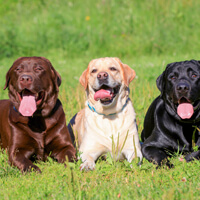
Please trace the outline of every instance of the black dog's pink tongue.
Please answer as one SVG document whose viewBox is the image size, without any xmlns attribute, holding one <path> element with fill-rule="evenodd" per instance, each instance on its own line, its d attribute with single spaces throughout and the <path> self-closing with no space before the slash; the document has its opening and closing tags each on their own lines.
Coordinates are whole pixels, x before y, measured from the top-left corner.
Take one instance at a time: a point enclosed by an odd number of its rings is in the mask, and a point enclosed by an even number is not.
<svg viewBox="0 0 200 200">
<path fill-rule="evenodd" d="M 111 91 L 110 90 L 106 90 L 102 89 L 98 91 L 97 91 L 94 96 L 94 98 L 97 102 L 99 99 L 103 100 L 107 99 L 111 99 L 112 98 L 111 93 Z"/>
<path fill-rule="evenodd" d="M 179 105 L 177 109 L 177 112 L 179 116 L 183 119 L 190 119 L 192 116 L 194 112 L 194 110 L 192 104 L 188 103 L 183 103 L 179 104 Z"/>
<path fill-rule="evenodd" d="M 31 95 L 27 95 L 29 96 L 23 96 L 23 98 L 20 104 L 19 111 L 23 116 L 32 116 L 33 114 L 36 110 L 36 103 L 35 96 Z"/>
</svg>

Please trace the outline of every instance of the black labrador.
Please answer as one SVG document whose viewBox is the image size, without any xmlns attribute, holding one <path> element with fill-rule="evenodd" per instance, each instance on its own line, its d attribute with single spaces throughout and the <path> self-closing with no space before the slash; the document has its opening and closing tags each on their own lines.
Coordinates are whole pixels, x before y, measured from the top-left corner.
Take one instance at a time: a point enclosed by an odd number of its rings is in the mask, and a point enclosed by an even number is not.
<svg viewBox="0 0 200 200">
<path fill-rule="evenodd" d="M 200 61 L 195 60 L 178 62 L 168 64 L 165 70 L 157 79 L 157 86 L 161 93 L 152 103 L 147 112 L 144 122 L 144 128 L 142 132 L 142 141 L 144 142 L 142 146 L 142 153 L 147 160 L 156 164 L 161 165 L 163 162 L 170 167 L 172 166 L 167 158 L 171 156 L 175 152 L 183 153 L 187 162 L 191 161 L 194 159 L 200 159 L 200 132 L 198 131 L 200 128 Z M 193 144 L 195 144 L 195 148 L 193 150 Z"/>
</svg>

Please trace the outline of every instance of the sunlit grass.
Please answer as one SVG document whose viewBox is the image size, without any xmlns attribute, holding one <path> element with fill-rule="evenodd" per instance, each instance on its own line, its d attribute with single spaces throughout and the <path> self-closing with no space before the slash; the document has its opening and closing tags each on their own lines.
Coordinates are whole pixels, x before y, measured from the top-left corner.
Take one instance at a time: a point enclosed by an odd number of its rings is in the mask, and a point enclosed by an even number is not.
<svg viewBox="0 0 200 200">
<path fill-rule="evenodd" d="M 132 0 L 100 0 L 96 1 L 88 0 L 82 1 L 54 0 L 18 1 L 14 0 L 0 1 L 0 17 L 1 21 L 0 38 L 0 99 L 8 98 L 8 91 L 3 91 L 6 73 L 16 58 L 23 56 L 43 56 L 49 59 L 55 68 L 62 75 L 59 97 L 62 102 L 67 122 L 81 109 L 85 107 L 85 92 L 78 80 L 81 74 L 86 68 L 91 59 L 108 56 L 118 57 L 136 71 L 136 77 L 130 85 L 130 95 L 136 114 L 139 136 L 141 133 L 145 114 L 150 104 L 159 93 L 156 84 L 156 79 L 162 72 L 168 63 L 184 60 L 199 59 L 200 45 L 200 27 L 199 12 L 200 2 L 193 0 L 172 0 L 166 1 L 158 0 Z M 126 160 L 122 162 L 114 161 L 112 157 L 108 155 L 107 160 L 99 159 L 96 164 L 96 170 L 88 172 L 81 172 L 79 168 L 82 161 L 69 164 L 65 167 L 51 159 L 46 162 L 35 163 L 42 169 L 42 174 L 35 173 L 23 174 L 16 168 L 9 166 L 6 152 L 0 154 L 0 199 L 7 199 L 104 199 L 199 199 L 200 193 L 199 171 L 200 165 L 199 161 L 187 163 L 176 153 L 171 160 L 175 168 L 169 170 L 166 166 L 156 170 L 156 166 L 144 160 L 139 168 L 135 160 L 130 164 Z"/>
<path fill-rule="evenodd" d="M 191 163 L 186 163 L 183 159 L 179 159 L 180 155 L 175 154 L 171 161 L 174 164 L 175 168 L 169 170 L 166 166 L 156 170 L 156 166 L 143 159 L 143 164 L 139 167 L 135 158 L 130 165 L 125 159 L 123 162 L 114 161 L 112 157 L 108 155 L 107 160 L 99 159 L 96 164 L 96 170 L 87 172 L 81 172 L 79 168 L 81 163 L 80 159 L 77 163 L 72 164 L 68 164 L 66 168 L 62 165 L 50 159 L 46 162 L 35 163 L 41 168 L 42 174 L 38 174 L 34 172 L 24 175 L 16 168 L 12 167 L 8 164 L 7 153 L 0 153 L 0 186 L 1 184 L 0 196 L 4 199 L 116 199 L 120 197 L 122 199 L 168 199 L 169 197 L 173 199 L 198 199 L 200 193 L 199 174 L 200 161 L 195 161 Z M 135 109 L 139 135 L 141 134 L 145 114 L 152 101 L 159 93 L 156 84 L 156 79 L 163 70 L 168 61 L 175 59 L 171 57 L 161 57 L 155 58 L 147 57 L 138 59 L 136 63 L 133 59 L 122 58 L 122 61 L 132 67 L 136 72 L 137 76 L 130 85 L 130 97 Z M 59 97 L 62 102 L 66 117 L 67 122 L 81 109 L 85 107 L 85 91 L 79 83 L 78 79 L 84 69 L 87 67 L 86 58 L 83 58 L 83 64 L 79 70 L 77 69 L 70 70 L 72 62 L 74 66 L 79 66 L 81 62 L 80 58 L 76 60 L 70 60 L 66 63 L 62 62 L 66 59 L 58 56 L 58 62 L 55 58 L 52 62 L 57 71 L 62 75 L 62 83 L 60 89 Z M 5 78 L 6 66 L 0 75 L 1 81 L 1 86 L 3 89 Z M 0 96 L 6 98 L 7 96 L 7 91 L 0 90 Z M 12 62 L 9 60 L 3 60 L 3 65 L 8 66 Z M 60 61 L 65 64 L 63 69 L 63 65 L 59 65 Z M 69 85 L 73 83 L 73 87 Z"/>
</svg>

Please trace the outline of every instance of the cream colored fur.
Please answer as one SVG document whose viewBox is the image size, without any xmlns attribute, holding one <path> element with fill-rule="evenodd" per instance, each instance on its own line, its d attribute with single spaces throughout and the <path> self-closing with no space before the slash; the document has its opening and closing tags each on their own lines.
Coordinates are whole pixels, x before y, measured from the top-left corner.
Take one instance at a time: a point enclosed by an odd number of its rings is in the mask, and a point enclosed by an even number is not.
<svg viewBox="0 0 200 200">
<path fill-rule="evenodd" d="M 136 157 L 142 158 L 142 154 L 137 130 L 136 119 L 136 115 L 130 99 L 129 101 L 129 83 L 135 78 L 135 71 L 128 66 L 124 64 L 117 58 L 111 58 L 107 57 L 105 58 L 95 59 L 90 62 L 87 69 L 85 70 L 80 78 L 80 82 L 86 90 L 87 100 L 85 104 L 85 108 L 78 113 L 73 128 L 78 145 L 81 159 L 82 161 L 81 169 L 92 170 L 95 168 L 95 162 L 99 156 L 110 152 L 113 157 L 121 160 L 126 159 L 130 162 Z M 96 101 L 94 99 L 95 89 L 99 88 L 97 76 L 98 72 L 107 72 L 109 75 L 108 85 L 111 87 L 115 87 L 117 85 L 121 85 L 120 90 L 113 100 L 109 105 L 103 105 L 100 100 Z M 113 155 L 112 145 L 114 140 L 114 147 L 118 147 L 116 155 Z M 95 108 L 96 112 L 94 112 L 88 107 L 88 103 Z M 117 70 L 110 70 L 112 66 Z M 117 140 L 119 135 L 119 141 Z M 134 140 L 135 144 L 132 144 Z M 128 135 L 126 140 L 127 133 Z"/>
</svg>

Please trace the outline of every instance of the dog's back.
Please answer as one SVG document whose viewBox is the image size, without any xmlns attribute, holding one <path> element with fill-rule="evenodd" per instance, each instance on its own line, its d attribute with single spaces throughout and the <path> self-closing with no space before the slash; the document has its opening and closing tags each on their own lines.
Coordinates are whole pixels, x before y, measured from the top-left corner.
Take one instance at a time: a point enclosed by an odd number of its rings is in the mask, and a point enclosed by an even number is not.
<svg viewBox="0 0 200 200">
<path fill-rule="evenodd" d="M 154 125 L 155 121 L 154 116 L 155 110 L 157 106 L 160 101 L 160 97 L 157 97 L 152 103 L 149 108 L 146 114 L 144 121 L 144 128 L 141 134 L 141 138 L 143 142 L 150 136 L 154 128 Z"/>
<path fill-rule="evenodd" d="M 6 148 L 7 148 L 10 136 L 10 126 L 8 122 L 9 114 L 9 107 L 11 106 L 11 102 L 8 100 L 0 100 L 0 146 L 5 149 Z"/>
</svg>

